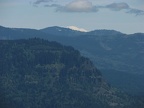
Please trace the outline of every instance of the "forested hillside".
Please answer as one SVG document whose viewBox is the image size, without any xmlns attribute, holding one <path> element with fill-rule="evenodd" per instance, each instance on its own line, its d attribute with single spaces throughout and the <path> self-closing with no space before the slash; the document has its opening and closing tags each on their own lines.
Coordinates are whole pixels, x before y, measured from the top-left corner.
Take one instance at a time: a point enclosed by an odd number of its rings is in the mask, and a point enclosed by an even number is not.
<svg viewBox="0 0 144 108">
<path fill-rule="evenodd" d="M 112 84 L 112 86 L 116 87 L 131 94 L 142 95 L 144 95 L 144 83 L 141 82 L 144 82 L 144 64 L 144 35 L 143 33 L 128 34 L 124 34 L 120 32 L 112 30 L 95 30 L 93 31 L 87 32 L 78 36 L 73 35 L 73 36 L 63 36 L 57 35 L 53 36 L 49 35 L 48 36 L 47 38 L 54 41 L 57 41 L 65 45 L 70 45 L 79 50 L 82 54 L 90 59 L 96 65 L 98 69 L 102 71 L 103 76 L 107 79 L 108 82 Z M 51 33 L 44 29 L 40 31 L 42 31 L 48 34 Z M 53 32 L 56 33 L 57 31 Z"/>
<path fill-rule="evenodd" d="M 22 40 L 1 40 L 0 43 L 0 108 L 143 108 L 143 103 L 142 99 L 138 101 L 135 99 L 123 93 L 122 93 L 115 89 L 110 87 L 103 79 L 100 71 L 96 69 L 91 61 L 87 58 L 81 56 L 79 52 L 71 47 L 61 45 L 56 42 L 48 42 L 50 41 L 34 38 L 36 39 Z"/>
<path fill-rule="evenodd" d="M 81 54 L 89 58 L 94 64 L 102 73 L 104 78 L 113 86 L 118 88 L 131 94 L 140 95 L 138 96 L 144 95 L 144 70 L 143 66 L 144 62 L 144 34 L 142 33 L 138 33 L 127 35 L 129 34 L 124 34 L 120 32 L 112 30 L 96 30 L 88 32 L 82 32 L 60 27 L 54 26 L 56 27 L 50 27 L 39 30 L 31 29 L 13 28 L 9 28 L 0 26 L 0 39 L 5 40 L 25 39 L 32 38 L 36 37 L 50 40 L 59 42 L 64 45 L 69 45 L 75 48 L 81 52 Z"/>
</svg>

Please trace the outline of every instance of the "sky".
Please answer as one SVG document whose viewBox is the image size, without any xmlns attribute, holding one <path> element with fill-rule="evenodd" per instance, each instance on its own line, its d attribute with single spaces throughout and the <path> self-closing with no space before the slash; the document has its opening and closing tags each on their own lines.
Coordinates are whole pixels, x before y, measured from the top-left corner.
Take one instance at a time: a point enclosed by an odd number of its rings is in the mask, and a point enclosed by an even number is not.
<svg viewBox="0 0 144 108">
<path fill-rule="evenodd" d="M 62 27 L 75 26 L 88 31 L 100 29 L 116 30 L 121 32 L 124 33 L 130 34 L 139 32 L 144 33 L 144 0 L 0 0 L 0 25 L 5 27 L 16 28 L 27 28 L 40 29 L 52 26 L 58 26 Z"/>
</svg>

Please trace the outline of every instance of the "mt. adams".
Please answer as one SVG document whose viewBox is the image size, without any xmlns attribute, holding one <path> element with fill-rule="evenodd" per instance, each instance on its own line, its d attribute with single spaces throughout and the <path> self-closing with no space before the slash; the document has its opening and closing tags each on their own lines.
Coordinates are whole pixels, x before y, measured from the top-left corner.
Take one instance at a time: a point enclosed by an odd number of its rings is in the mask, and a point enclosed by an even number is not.
<svg viewBox="0 0 144 108">
<path fill-rule="evenodd" d="M 84 32 L 88 32 L 88 31 L 82 28 L 79 28 L 75 26 L 68 26 L 67 28 L 78 31 Z"/>
</svg>

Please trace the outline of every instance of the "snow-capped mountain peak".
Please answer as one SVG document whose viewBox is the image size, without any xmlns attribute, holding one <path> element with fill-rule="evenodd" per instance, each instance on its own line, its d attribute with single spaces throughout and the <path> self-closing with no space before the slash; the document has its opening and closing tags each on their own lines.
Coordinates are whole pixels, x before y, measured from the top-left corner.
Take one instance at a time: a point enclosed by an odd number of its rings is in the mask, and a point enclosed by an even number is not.
<svg viewBox="0 0 144 108">
<path fill-rule="evenodd" d="M 68 28 L 72 30 L 80 31 L 82 32 L 86 32 L 88 31 L 82 28 L 79 28 L 75 26 L 69 26 L 66 28 Z"/>
</svg>

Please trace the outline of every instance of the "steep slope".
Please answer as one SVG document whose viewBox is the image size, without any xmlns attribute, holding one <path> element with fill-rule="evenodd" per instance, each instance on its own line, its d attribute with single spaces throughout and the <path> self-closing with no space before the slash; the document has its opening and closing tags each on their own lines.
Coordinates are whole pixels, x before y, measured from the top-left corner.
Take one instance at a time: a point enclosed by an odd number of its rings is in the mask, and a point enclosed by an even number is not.
<svg viewBox="0 0 144 108">
<path fill-rule="evenodd" d="M 49 36 L 48 38 L 52 40 L 54 40 L 66 45 L 70 45 L 77 49 L 84 55 L 90 58 L 103 73 L 104 76 L 112 85 L 117 87 L 127 92 L 141 95 L 144 94 L 144 84 L 141 82 L 144 82 L 144 70 L 143 66 L 144 62 L 144 35 L 143 33 L 139 33 L 130 35 L 123 34 L 116 31 L 108 30 L 99 30 L 101 31 L 96 30 L 96 31 L 89 32 L 81 36 L 73 37 L 62 36 L 60 37 L 56 36 L 54 37 Z"/>
<path fill-rule="evenodd" d="M 0 104 L 1 108 L 35 108 L 89 108 L 87 107 L 96 108 L 132 108 L 136 101 L 132 99 L 128 96 L 119 92 L 108 85 L 103 79 L 100 72 L 96 69 L 90 60 L 86 58 L 81 56 L 79 52 L 70 47 L 63 46 L 55 42 L 49 42 L 45 40 L 37 39 L 30 39 L 30 40 L 0 41 L 0 51 L 1 49 L 0 57 L 1 55 L 0 62 Z M 137 103 L 136 105 L 142 105 Z"/>
<path fill-rule="evenodd" d="M 79 32 L 65 28 L 57 27 L 51 27 L 40 30 L 26 29 L 14 29 L 2 27 L 0 27 L 0 39 L 21 39 L 33 37 L 37 37 L 54 41 L 57 41 L 61 43 L 66 45 L 70 45 L 77 49 L 84 55 L 91 59 L 97 67 L 98 69 L 102 71 L 102 73 L 106 80 L 114 86 L 120 88 L 120 89 L 128 92 L 129 93 L 143 95 L 144 93 L 144 81 L 144 70 L 143 66 L 144 62 L 144 35 L 143 33 L 139 33 L 128 35 L 112 30 L 96 30 L 88 32 Z"/>
</svg>

